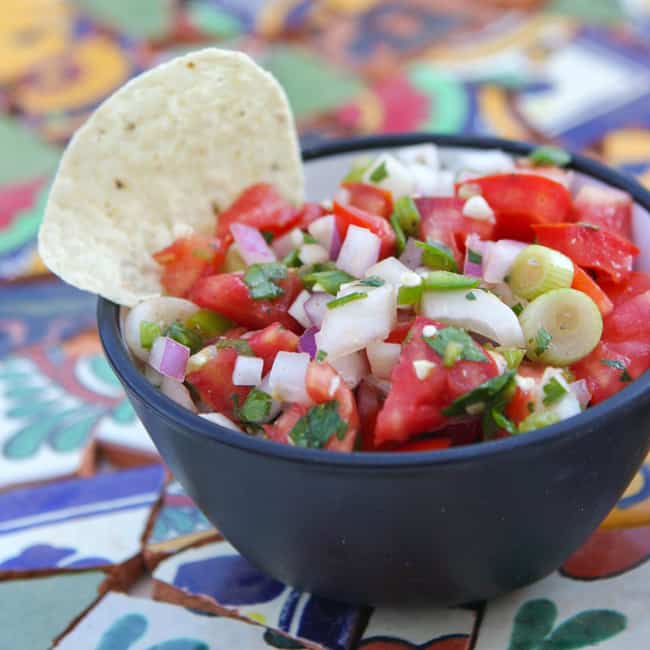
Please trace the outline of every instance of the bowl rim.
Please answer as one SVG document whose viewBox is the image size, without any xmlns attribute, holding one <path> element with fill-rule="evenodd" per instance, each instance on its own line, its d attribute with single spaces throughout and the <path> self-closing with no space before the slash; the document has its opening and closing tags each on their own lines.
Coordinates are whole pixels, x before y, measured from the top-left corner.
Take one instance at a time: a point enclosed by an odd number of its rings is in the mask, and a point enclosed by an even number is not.
<svg viewBox="0 0 650 650">
<path fill-rule="evenodd" d="M 518 449 L 536 447 L 559 439 L 585 436 L 608 420 L 615 426 L 620 423 L 620 415 L 640 400 L 650 406 L 650 370 L 614 396 L 578 415 L 553 425 L 518 436 L 440 450 L 413 452 L 356 452 L 347 453 L 318 449 L 301 448 L 253 437 L 231 430 L 200 417 L 176 403 L 154 387 L 132 362 L 120 334 L 120 306 L 99 296 L 97 308 L 98 330 L 103 347 L 110 364 L 129 390 L 136 394 L 148 407 L 167 420 L 171 420 L 184 435 L 201 437 L 212 443 L 223 444 L 247 452 L 305 464 L 343 468 L 401 469 L 463 463 L 497 455 L 507 454 Z M 318 143 L 303 150 L 303 161 L 309 161 L 350 152 L 431 143 L 444 147 L 482 149 L 497 149 L 517 155 L 525 155 L 540 145 L 494 137 L 475 135 L 448 135 L 429 133 L 408 133 L 343 139 Z M 629 193 L 635 202 L 650 212 L 650 193 L 634 179 L 597 161 L 578 154 L 572 154 L 568 167 Z"/>
</svg>

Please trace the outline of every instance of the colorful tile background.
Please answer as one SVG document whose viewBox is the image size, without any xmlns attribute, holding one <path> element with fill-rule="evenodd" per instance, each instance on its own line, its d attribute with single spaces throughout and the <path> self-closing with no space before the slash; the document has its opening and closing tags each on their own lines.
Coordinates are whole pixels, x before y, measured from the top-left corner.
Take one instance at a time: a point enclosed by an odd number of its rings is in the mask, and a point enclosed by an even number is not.
<svg viewBox="0 0 650 650">
<path fill-rule="evenodd" d="M 91 603 L 104 574 L 68 574 L 69 567 L 104 567 L 109 573 L 108 587 L 122 586 L 159 562 L 158 577 L 179 563 L 190 553 L 241 563 L 175 482 L 164 488 L 161 468 L 124 471 L 124 467 L 158 462 L 157 456 L 102 356 L 94 328 L 94 298 L 69 287 L 47 274 L 36 253 L 35 238 L 56 163 L 70 134 L 105 96 L 135 73 L 187 49 L 215 43 L 248 51 L 277 76 L 286 88 L 305 144 L 332 137 L 413 130 L 486 133 L 555 143 L 601 157 L 650 185 L 650 0 L 274 0 L 3 0 L 0 15 L 0 492 L 0 577 L 0 591 L 32 603 L 37 592 L 45 608 L 61 589 L 76 596 L 20 637 L 26 619 L 3 608 L 13 647 L 33 648 L 62 633 Z M 369 616 L 330 614 L 342 626 L 335 647 L 357 646 L 370 650 L 442 649 L 489 648 L 581 647 L 599 640 L 601 648 L 636 648 L 648 634 L 637 604 L 650 596 L 645 562 L 650 553 L 650 460 L 597 533 L 557 575 L 487 606 L 481 618 L 472 610 L 376 611 Z M 169 638 L 146 623 L 171 616 L 165 608 L 184 604 L 174 587 L 162 592 L 177 605 L 154 606 L 111 596 L 103 599 L 62 647 L 77 648 L 84 629 L 91 629 L 96 648 L 209 648 L 205 634 L 222 635 L 231 647 L 303 647 L 301 643 L 242 621 L 233 626 L 175 609 L 182 626 Z M 283 592 L 270 602 L 236 601 L 237 580 L 233 578 L 230 598 L 219 587 L 221 604 L 253 620 L 258 608 L 269 626 L 297 635 L 305 610 L 283 627 L 277 603 L 306 608 L 309 596 Z M 16 530 L 12 508 L 26 499 L 35 509 L 21 515 L 42 523 L 29 534 Z M 110 543 L 97 537 L 100 527 L 120 529 Z M 315 632 L 321 620 L 304 642 L 332 644 Z M 81 505 L 75 490 L 94 495 Z M 54 517 L 61 508 L 71 516 Z"/>
</svg>

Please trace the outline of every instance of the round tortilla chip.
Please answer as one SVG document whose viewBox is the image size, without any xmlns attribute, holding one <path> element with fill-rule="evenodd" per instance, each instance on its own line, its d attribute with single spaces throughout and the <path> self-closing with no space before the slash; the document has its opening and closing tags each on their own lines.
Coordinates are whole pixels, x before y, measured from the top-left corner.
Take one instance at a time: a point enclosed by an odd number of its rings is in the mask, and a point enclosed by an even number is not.
<svg viewBox="0 0 650 650">
<path fill-rule="evenodd" d="M 296 131 L 286 96 L 278 82 L 245 54 L 210 48 L 172 60 L 133 79 L 104 102 L 73 137 L 60 162 L 39 233 L 39 252 L 46 265 L 66 282 L 127 306 L 161 293 L 160 268 L 150 255 L 173 242 L 175 226 L 188 226 L 198 233 L 214 233 L 216 212 L 228 206 L 242 190 L 256 182 L 269 182 L 289 201 L 302 203 L 304 182 Z"/>
</svg>

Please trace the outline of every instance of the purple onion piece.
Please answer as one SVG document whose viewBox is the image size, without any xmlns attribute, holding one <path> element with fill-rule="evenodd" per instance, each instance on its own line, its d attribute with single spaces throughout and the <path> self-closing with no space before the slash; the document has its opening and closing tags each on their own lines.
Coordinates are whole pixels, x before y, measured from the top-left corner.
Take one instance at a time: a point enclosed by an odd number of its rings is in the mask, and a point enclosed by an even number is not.
<svg viewBox="0 0 650 650">
<path fill-rule="evenodd" d="M 315 336 L 318 332 L 319 328 L 312 326 L 306 330 L 299 339 L 298 348 L 298 352 L 305 352 L 309 354 L 311 359 L 314 360 L 317 354 L 317 346 Z"/>
<path fill-rule="evenodd" d="M 416 240 L 409 237 L 406 243 L 406 246 L 399 259 L 403 264 L 411 269 L 416 269 L 422 265 L 422 261 L 423 249 L 416 245 Z"/>
</svg>

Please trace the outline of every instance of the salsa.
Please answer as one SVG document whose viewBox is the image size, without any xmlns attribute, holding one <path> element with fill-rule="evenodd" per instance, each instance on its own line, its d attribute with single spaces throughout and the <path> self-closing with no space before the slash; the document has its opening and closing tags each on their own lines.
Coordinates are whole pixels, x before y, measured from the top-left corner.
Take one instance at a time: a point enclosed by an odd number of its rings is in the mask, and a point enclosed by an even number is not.
<svg viewBox="0 0 650 650">
<path fill-rule="evenodd" d="M 518 435 L 570 418 L 614 395 L 650 368 L 650 276 L 635 269 L 639 250 L 631 240 L 632 199 L 622 191 L 594 185 L 574 188 L 567 155 L 557 157 L 557 166 L 534 154 L 519 161 L 493 151 L 459 155 L 444 169 L 435 146 L 426 143 L 354 162 L 331 201 L 293 205 L 269 184 L 257 183 L 244 191 L 216 218 L 213 233 L 187 233 L 154 255 L 166 294 L 133 306 L 123 323 L 126 342 L 149 380 L 170 397 L 204 417 L 242 433 L 294 446 L 342 451 L 411 451 L 432 450 Z"/>
</svg>

